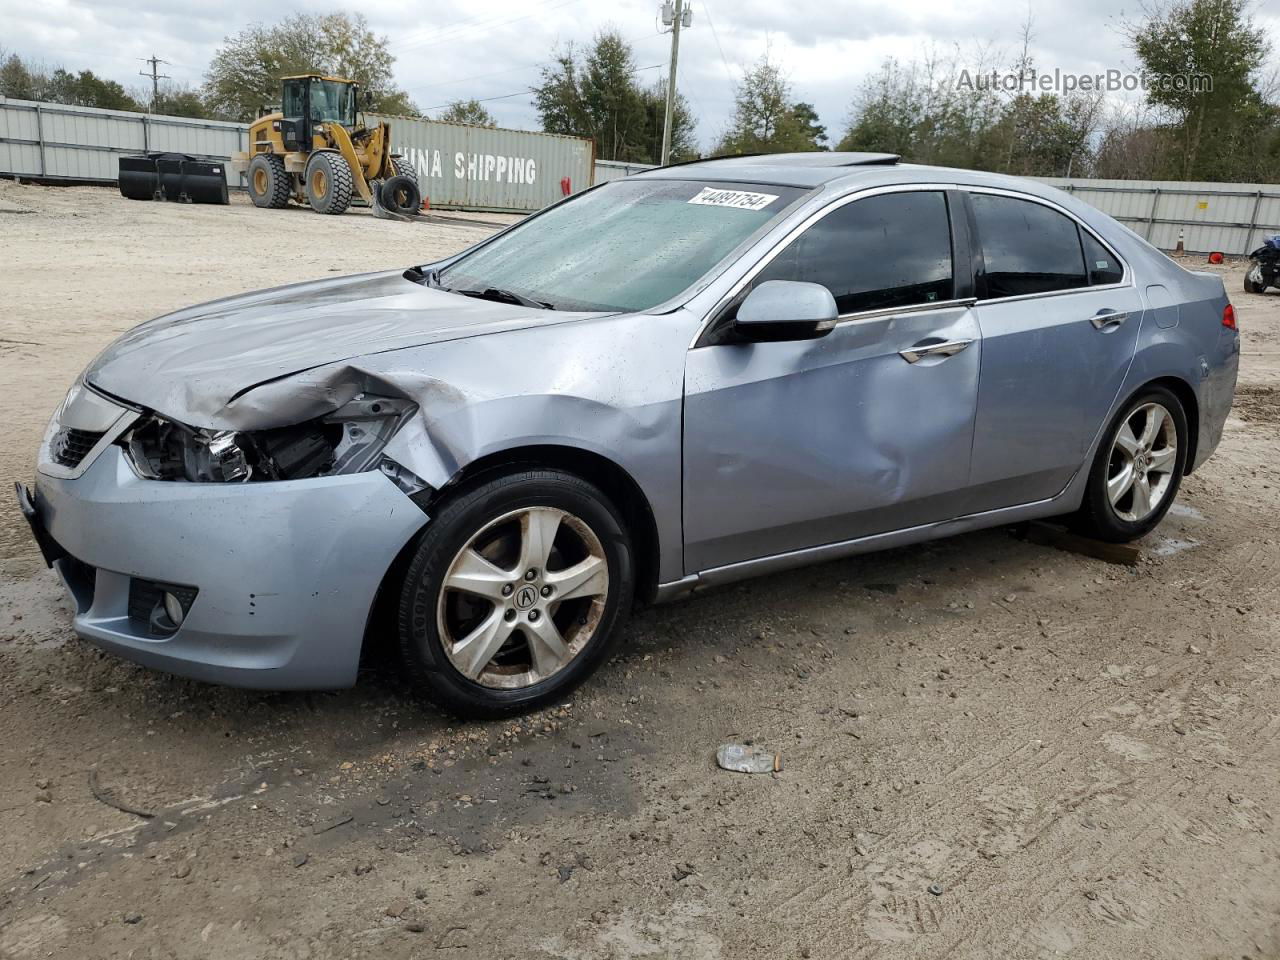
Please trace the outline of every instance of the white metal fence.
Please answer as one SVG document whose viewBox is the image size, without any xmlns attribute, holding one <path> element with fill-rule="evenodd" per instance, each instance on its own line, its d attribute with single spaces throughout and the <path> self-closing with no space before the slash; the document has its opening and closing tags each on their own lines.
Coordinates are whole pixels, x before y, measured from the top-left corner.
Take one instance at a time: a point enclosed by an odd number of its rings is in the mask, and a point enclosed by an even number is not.
<svg viewBox="0 0 1280 960">
<path fill-rule="evenodd" d="M 115 182 L 118 175 L 118 156 L 157 151 L 184 153 L 207 159 L 227 160 L 233 152 L 244 149 L 247 125 L 18 100 L 0 97 L 0 174 L 27 176 L 50 181 Z M 238 180 L 228 171 L 229 185 L 238 186 Z"/>
<path fill-rule="evenodd" d="M 1265 236 L 1280 234 L 1280 185 L 1163 181 L 1095 180 L 1055 178 L 1035 178 L 1066 191 L 1124 223 L 1157 247 L 1167 250 L 1175 249 L 1181 233 L 1186 251 L 1204 253 L 1218 251 L 1233 255 L 1245 254 L 1262 245 Z"/>
<path fill-rule="evenodd" d="M 602 160 L 598 159 L 594 161 L 594 182 L 599 183 L 611 180 L 624 178 L 647 169 L 652 169 L 654 165 L 648 164 Z"/>
</svg>

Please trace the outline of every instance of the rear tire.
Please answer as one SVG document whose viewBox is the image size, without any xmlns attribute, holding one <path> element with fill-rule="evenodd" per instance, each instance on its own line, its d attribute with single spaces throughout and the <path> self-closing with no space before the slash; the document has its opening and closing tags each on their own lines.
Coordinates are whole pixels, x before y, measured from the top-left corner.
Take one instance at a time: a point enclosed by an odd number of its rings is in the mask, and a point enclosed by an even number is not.
<svg viewBox="0 0 1280 960">
<path fill-rule="evenodd" d="M 286 172 L 283 158 L 273 154 L 258 154 L 251 159 L 248 169 L 248 192 L 256 207 L 277 209 L 285 207 L 288 203 L 291 192 L 290 178 Z"/>
<path fill-rule="evenodd" d="M 496 718 L 525 711 L 562 699 L 605 659 L 618 636 L 634 593 L 634 562 L 630 538 L 619 511 L 597 487 L 573 475 L 556 470 L 528 469 L 499 474 L 455 495 L 436 510 L 416 548 L 402 586 L 399 613 L 399 644 L 406 671 L 444 710 L 463 717 Z"/>
<path fill-rule="evenodd" d="M 1176 497 L 1185 468 L 1189 434 L 1185 412 L 1177 396 L 1165 388 L 1152 385 L 1127 402 L 1107 428 L 1091 467 L 1083 502 L 1072 524 L 1083 535 L 1109 542 L 1122 543 L 1136 540 L 1152 531 L 1164 517 Z"/>
<path fill-rule="evenodd" d="M 401 176 L 413 181 L 420 189 L 420 184 L 414 167 L 405 157 L 392 157 L 391 160 L 395 176 Z"/>
<path fill-rule="evenodd" d="M 354 189 L 353 177 L 347 161 L 338 153 L 332 151 L 314 152 L 306 165 L 305 188 L 309 205 L 318 213 L 335 215 L 344 213 L 350 206 Z"/>
</svg>

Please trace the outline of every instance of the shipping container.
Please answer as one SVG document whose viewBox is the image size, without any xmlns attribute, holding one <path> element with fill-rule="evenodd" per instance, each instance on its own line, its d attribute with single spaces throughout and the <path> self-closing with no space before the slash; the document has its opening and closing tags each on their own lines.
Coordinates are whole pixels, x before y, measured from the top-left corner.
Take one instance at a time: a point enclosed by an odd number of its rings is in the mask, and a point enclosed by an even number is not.
<svg viewBox="0 0 1280 960">
<path fill-rule="evenodd" d="M 423 119 L 370 115 L 370 122 L 382 119 L 390 123 L 393 152 L 402 154 L 413 166 L 423 193 L 432 208 L 459 209 L 501 212 L 534 212 L 592 184 L 594 144 L 589 140 L 550 134 L 483 127 Z"/>
</svg>

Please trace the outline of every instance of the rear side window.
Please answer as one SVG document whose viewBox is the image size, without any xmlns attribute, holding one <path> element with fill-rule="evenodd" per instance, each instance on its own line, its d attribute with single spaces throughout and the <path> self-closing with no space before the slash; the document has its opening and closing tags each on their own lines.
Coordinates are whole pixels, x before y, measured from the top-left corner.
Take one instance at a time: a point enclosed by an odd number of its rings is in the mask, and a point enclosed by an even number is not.
<svg viewBox="0 0 1280 960">
<path fill-rule="evenodd" d="M 1087 286 L 1089 281 L 1077 226 L 1071 219 L 1041 204 L 1004 196 L 974 193 L 970 195 L 985 265 L 985 292 L 979 287 L 980 300 L 1065 290 Z"/>
<path fill-rule="evenodd" d="M 1085 259 L 1091 285 L 1098 285 L 1119 283 L 1123 278 L 1123 267 L 1112 253 L 1087 232 L 1080 231 L 1084 248 Z"/>
<path fill-rule="evenodd" d="M 944 193 L 933 191 L 883 194 L 848 203 L 819 220 L 794 240 L 756 277 L 755 284 L 770 280 L 793 280 L 819 283 L 831 290 L 841 314 L 885 308 L 905 307 L 953 299 L 953 264 L 947 204 Z"/>
</svg>

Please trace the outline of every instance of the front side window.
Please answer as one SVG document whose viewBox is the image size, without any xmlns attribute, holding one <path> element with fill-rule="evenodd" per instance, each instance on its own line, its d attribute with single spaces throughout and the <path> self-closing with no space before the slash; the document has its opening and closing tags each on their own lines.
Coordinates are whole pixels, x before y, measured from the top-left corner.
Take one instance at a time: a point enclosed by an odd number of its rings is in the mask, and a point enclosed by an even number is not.
<svg viewBox="0 0 1280 960">
<path fill-rule="evenodd" d="M 313 78 L 311 82 L 310 95 L 311 120 L 318 122 L 332 122 L 350 126 L 355 122 L 355 89 L 352 85 Z"/>
<path fill-rule="evenodd" d="M 641 311 L 661 304 L 692 286 L 744 241 L 763 230 L 806 191 L 787 186 L 632 178 L 614 181 L 533 217 L 442 269 L 435 279 L 440 287 L 462 293 L 481 293 L 487 290 L 506 291 L 559 309 Z"/>
<path fill-rule="evenodd" d="M 905 307 L 950 300 L 954 291 L 951 237 L 945 194 L 938 191 L 884 193 L 843 205 L 818 221 L 788 245 L 755 279 L 756 284 L 769 280 L 793 280 L 819 283 L 831 291 L 841 315 L 870 310 Z"/>
<path fill-rule="evenodd" d="M 979 284 L 979 300 L 1034 294 L 1085 287 L 1089 282 L 1078 229 L 1074 221 L 1042 204 L 1006 196 L 976 193 L 970 195 L 985 267 L 985 292 Z"/>
</svg>

